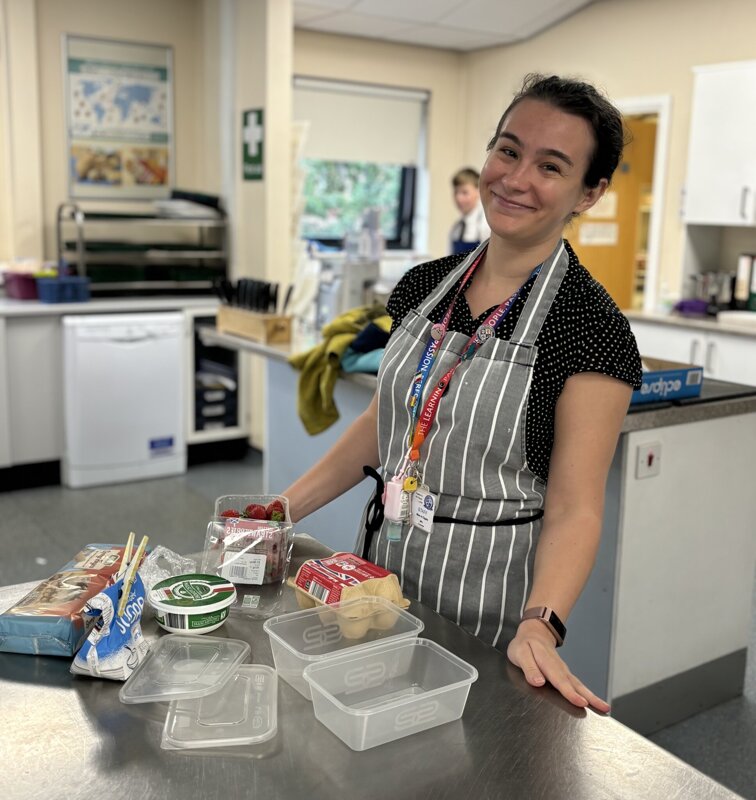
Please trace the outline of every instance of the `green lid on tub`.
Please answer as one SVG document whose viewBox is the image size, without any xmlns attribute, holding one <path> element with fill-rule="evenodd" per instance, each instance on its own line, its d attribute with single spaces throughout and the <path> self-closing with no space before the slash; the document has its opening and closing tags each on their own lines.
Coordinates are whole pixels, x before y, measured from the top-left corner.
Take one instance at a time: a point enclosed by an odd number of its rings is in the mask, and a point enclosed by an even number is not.
<svg viewBox="0 0 756 800">
<path fill-rule="evenodd" d="M 234 585 L 226 579 L 215 575 L 201 574 L 187 574 L 168 578 L 156 584 L 150 592 L 149 600 L 157 610 L 197 610 L 210 611 L 231 605 L 235 601 L 236 593 Z"/>
</svg>

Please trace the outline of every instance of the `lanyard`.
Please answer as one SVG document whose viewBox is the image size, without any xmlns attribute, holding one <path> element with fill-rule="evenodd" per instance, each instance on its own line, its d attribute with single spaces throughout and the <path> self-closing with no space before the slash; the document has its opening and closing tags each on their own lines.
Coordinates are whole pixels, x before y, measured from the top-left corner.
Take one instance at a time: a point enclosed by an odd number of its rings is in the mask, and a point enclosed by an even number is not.
<svg viewBox="0 0 756 800">
<path fill-rule="evenodd" d="M 480 256 L 466 273 L 461 284 L 440 324 L 434 325 L 431 329 L 431 337 L 421 358 L 415 376 L 409 401 L 412 412 L 410 444 L 400 474 L 404 473 L 409 462 L 417 462 L 419 458 L 419 449 L 426 437 L 433 423 L 438 409 L 438 405 L 457 369 L 463 361 L 471 359 L 483 343 L 493 336 L 496 330 L 506 317 L 522 291 L 522 286 L 491 313 L 468 340 L 460 356 L 455 363 L 434 386 L 426 400 L 422 410 L 418 415 L 423 388 L 441 343 L 445 337 L 454 306 L 463 288 L 479 264 Z M 540 272 L 541 265 L 538 265 L 525 283 Z"/>
</svg>

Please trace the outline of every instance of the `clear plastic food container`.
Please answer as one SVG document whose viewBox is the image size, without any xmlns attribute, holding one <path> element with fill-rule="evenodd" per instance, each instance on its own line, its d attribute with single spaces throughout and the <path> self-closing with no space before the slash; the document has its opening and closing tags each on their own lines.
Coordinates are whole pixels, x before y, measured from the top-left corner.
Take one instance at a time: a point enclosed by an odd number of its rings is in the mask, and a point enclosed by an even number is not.
<svg viewBox="0 0 756 800">
<path fill-rule="evenodd" d="M 217 692 L 202 698 L 175 701 L 170 704 L 160 744 L 163 749 L 193 749 L 211 747 L 261 744 L 273 738 L 277 732 L 277 674 L 271 667 L 257 664 L 240 665 L 228 682 Z"/>
<path fill-rule="evenodd" d="M 471 684 L 478 679 L 477 669 L 428 639 L 415 638 L 401 640 L 332 657 L 310 665 L 304 671 L 304 679 L 311 687 L 314 713 L 317 719 L 353 750 L 361 751 L 459 719 L 463 713 Z"/>
<path fill-rule="evenodd" d="M 221 689 L 252 650 L 249 644 L 240 640 L 219 638 L 209 636 L 199 637 L 189 634 L 167 634 L 156 641 L 144 661 L 139 664 L 119 692 L 120 701 L 127 704 L 151 702 L 162 702 L 203 697 Z"/>
<path fill-rule="evenodd" d="M 417 637 L 424 628 L 423 622 L 382 597 L 366 597 L 357 600 L 299 611 L 267 619 L 263 626 L 269 637 L 274 660 L 279 676 L 308 699 L 311 699 L 310 685 L 303 678 L 303 670 L 309 665 L 316 664 L 340 652 L 360 650 L 386 642 Z"/>
</svg>

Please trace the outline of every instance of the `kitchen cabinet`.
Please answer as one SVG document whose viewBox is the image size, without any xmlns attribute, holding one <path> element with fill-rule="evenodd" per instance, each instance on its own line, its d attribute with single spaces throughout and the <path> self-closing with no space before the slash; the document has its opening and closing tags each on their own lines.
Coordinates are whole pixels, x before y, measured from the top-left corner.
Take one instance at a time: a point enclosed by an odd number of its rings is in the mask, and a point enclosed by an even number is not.
<svg viewBox="0 0 756 800">
<path fill-rule="evenodd" d="M 631 318 L 630 323 L 642 355 L 669 360 L 700 365 L 704 367 L 704 376 L 719 380 L 756 386 L 756 336 L 743 336 L 660 322 L 642 321 Z"/>
<path fill-rule="evenodd" d="M 61 460 L 63 454 L 64 434 L 62 406 L 63 383 L 61 318 L 62 314 L 83 314 L 183 310 L 186 334 L 183 358 L 188 370 L 181 391 L 189 398 L 184 407 L 188 415 L 185 424 L 188 444 L 203 444 L 246 437 L 249 411 L 244 383 L 247 373 L 243 363 L 235 367 L 242 390 L 234 390 L 232 398 L 224 398 L 211 408 L 216 412 L 221 402 L 234 409 L 233 425 L 225 414 L 200 428 L 197 423 L 197 395 L 194 373 L 204 365 L 196 360 L 194 327 L 197 320 L 214 320 L 218 303 L 210 298 L 119 298 L 114 300 L 94 299 L 88 303 L 47 305 L 30 301 L 19 308 L 16 301 L 8 301 L 8 307 L 0 300 L 0 468 Z"/>
<path fill-rule="evenodd" d="M 726 226 L 756 226 L 756 150 L 753 146 L 753 132 L 756 127 L 756 60 L 694 67 L 694 83 L 684 207 L 685 223 Z"/>
<path fill-rule="evenodd" d="M 5 395 L 8 409 L 10 464 L 27 464 L 57 460 L 61 457 L 63 434 L 62 409 L 62 351 L 60 333 L 60 318 L 56 316 L 5 318 L 5 357 L 8 380 Z"/>
</svg>

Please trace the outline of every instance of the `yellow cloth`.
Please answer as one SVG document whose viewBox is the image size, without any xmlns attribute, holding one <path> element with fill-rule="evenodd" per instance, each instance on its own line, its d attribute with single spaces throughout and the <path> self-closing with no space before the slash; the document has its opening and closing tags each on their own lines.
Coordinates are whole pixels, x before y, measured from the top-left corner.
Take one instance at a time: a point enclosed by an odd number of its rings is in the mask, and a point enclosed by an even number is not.
<svg viewBox="0 0 756 800">
<path fill-rule="evenodd" d="M 386 313 L 385 307 L 379 304 L 355 308 L 342 314 L 322 328 L 322 342 L 308 351 L 292 355 L 288 360 L 293 367 L 301 371 L 298 386 L 297 410 L 304 427 L 311 436 L 328 429 L 340 417 L 333 398 L 335 386 L 341 370 L 341 358 L 354 339 L 368 323 L 373 322 L 386 331 L 390 331 L 391 319 Z"/>
</svg>

